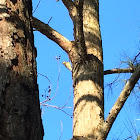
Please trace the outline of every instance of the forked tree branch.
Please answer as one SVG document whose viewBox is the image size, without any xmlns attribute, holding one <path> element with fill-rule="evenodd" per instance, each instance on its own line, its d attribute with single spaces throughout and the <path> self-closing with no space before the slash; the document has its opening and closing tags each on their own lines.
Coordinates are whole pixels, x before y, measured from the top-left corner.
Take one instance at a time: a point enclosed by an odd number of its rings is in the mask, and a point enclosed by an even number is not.
<svg viewBox="0 0 140 140">
<path fill-rule="evenodd" d="M 72 42 L 70 41 L 62 35 L 56 31 L 47 24 L 46 24 L 34 17 L 32 17 L 32 24 L 33 28 L 34 28 L 39 31 L 53 41 L 59 45 L 62 49 L 68 53 L 71 51 L 72 47 Z"/>
<path fill-rule="evenodd" d="M 112 125 L 116 118 L 118 114 L 122 108 L 125 102 L 129 96 L 135 85 L 139 79 L 140 77 L 140 65 L 139 65 L 134 72 L 124 87 L 124 88 L 120 94 L 120 95 L 117 100 L 113 107 L 112 108 L 104 124 L 104 129 L 105 135 L 106 137 L 109 132 L 112 126 Z"/>
<path fill-rule="evenodd" d="M 110 70 L 106 70 L 104 71 L 104 75 L 110 74 L 121 73 L 133 73 L 135 69 L 133 68 L 124 68 L 122 69 L 117 68 Z"/>
</svg>

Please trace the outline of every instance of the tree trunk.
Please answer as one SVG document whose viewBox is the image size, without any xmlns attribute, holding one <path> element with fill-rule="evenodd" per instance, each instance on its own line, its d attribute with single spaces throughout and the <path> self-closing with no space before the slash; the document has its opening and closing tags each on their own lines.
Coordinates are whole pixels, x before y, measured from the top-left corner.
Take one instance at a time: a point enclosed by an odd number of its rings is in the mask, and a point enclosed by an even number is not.
<svg viewBox="0 0 140 140">
<path fill-rule="evenodd" d="M 72 140 L 105 140 L 117 116 L 134 87 L 140 77 L 140 66 L 133 70 L 129 68 L 127 69 L 118 69 L 108 70 L 103 72 L 103 58 L 101 37 L 100 33 L 99 24 L 99 0 L 62 0 L 62 1 L 68 10 L 74 26 L 74 41 L 70 41 L 55 30 L 47 24 L 44 23 L 34 17 L 32 19 L 33 27 L 40 32 L 45 35 L 50 39 L 57 43 L 68 55 L 71 61 L 72 65 L 72 72 L 74 92 L 74 110 L 73 117 L 74 115 L 73 122 L 73 136 Z M 103 74 L 122 73 L 124 72 L 134 72 L 130 78 L 127 82 L 122 91 L 116 102 L 110 111 L 105 121 L 104 118 L 104 107 Z M 66 67 L 71 64 L 65 63 Z"/>
<path fill-rule="evenodd" d="M 31 0 L 0 0 L 0 140 L 43 140 L 43 129 L 42 125 L 40 108 L 39 103 L 39 98 L 37 80 L 36 64 L 35 60 L 36 56 L 36 51 L 34 45 L 34 40 L 32 26 L 30 20 L 31 15 L 32 17 L 32 4 Z"/>
<path fill-rule="evenodd" d="M 101 139 L 100 136 L 101 138 L 103 134 L 104 112 L 104 104 L 103 83 L 103 66 L 102 49 L 100 32 L 99 25 L 98 5 L 98 1 L 89 0 L 85 0 L 83 4 L 83 10 L 82 14 L 83 22 L 83 29 L 84 37 L 86 52 L 86 56 L 80 55 L 79 51 L 76 50 L 80 49 L 75 45 L 76 49 L 74 57 L 73 58 L 73 54 L 70 54 L 70 58 L 72 62 L 73 66 L 73 73 L 74 99 L 74 108 L 73 129 L 73 135 L 76 140 L 86 140 L 90 139 L 92 140 Z M 76 37 L 75 35 L 75 39 L 76 41 Z"/>
</svg>

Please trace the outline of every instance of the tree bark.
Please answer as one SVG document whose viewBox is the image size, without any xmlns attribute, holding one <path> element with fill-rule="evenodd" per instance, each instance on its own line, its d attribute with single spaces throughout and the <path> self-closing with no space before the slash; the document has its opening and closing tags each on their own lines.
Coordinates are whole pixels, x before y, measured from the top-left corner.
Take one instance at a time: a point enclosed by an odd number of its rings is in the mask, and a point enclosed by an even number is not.
<svg viewBox="0 0 140 140">
<path fill-rule="evenodd" d="M 39 103 L 39 97 L 37 81 L 36 62 L 35 60 L 36 56 L 36 51 L 34 45 L 34 39 L 32 27 L 30 20 L 30 18 L 32 15 L 32 4 L 31 0 L 26 1 L 24 0 L 16 1 L 18 0 L 0 0 L 0 140 L 43 140 L 43 128 L 42 124 L 40 108 Z"/>
<path fill-rule="evenodd" d="M 102 128 L 104 121 L 104 104 L 103 83 L 103 66 L 102 49 L 100 32 L 99 25 L 99 19 L 98 10 L 99 10 L 98 6 L 98 1 L 89 0 L 85 0 L 83 4 L 83 9 L 77 5 L 76 7 L 80 9 L 83 17 L 80 17 L 83 22 L 83 24 L 78 26 L 83 26 L 84 40 L 82 43 L 82 37 L 81 42 L 82 46 L 76 44 L 81 39 L 77 39 L 78 33 L 75 36 L 75 49 L 76 51 L 69 55 L 73 65 L 73 69 L 72 74 L 73 74 L 74 98 L 74 108 L 73 129 L 73 136 L 78 140 L 84 139 L 86 140 L 90 139 L 92 140 L 99 139 L 103 132 L 103 128 Z M 72 18 L 75 19 L 73 20 L 74 24 L 78 24 L 79 23 L 74 21 L 76 18 Z M 83 51 L 86 50 L 85 54 L 80 52 Z M 74 53 L 74 58 L 73 56 Z M 85 56 L 82 55 L 84 54 Z"/>
</svg>

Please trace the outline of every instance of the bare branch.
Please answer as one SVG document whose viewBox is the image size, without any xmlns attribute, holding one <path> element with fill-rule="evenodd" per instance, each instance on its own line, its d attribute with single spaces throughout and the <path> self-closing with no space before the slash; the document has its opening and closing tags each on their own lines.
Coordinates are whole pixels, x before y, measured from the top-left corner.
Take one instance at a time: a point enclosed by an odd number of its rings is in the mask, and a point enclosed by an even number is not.
<svg viewBox="0 0 140 140">
<path fill-rule="evenodd" d="M 61 140 L 63 129 L 63 125 L 62 121 L 60 121 L 61 123 L 61 132 L 59 138 L 59 140 Z"/>
<path fill-rule="evenodd" d="M 47 100 L 45 97 L 45 100 L 39 103 L 42 104 L 51 100 L 57 95 L 59 86 L 60 72 L 60 66 L 59 62 L 60 56 L 58 57 L 56 57 L 56 59 L 58 63 L 59 68 L 58 73 L 57 85 L 55 95 L 54 93 L 53 97 L 50 97 L 52 89 L 52 86 L 49 86 L 49 92 L 48 90 L 49 95 L 47 96 Z M 47 76 L 44 75 L 39 73 L 42 77 L 43 76 L 49 80 L 49 83 L 50 81 Z M 50 82 L 50 84 L 51 84 L 51 83 Z"/>
<path fill-rule="evenodd" d="M 52 28 L 47 24 L 46 24 L 34 17 L 32 17 L 32 24 L 33 28 L 34 28 L 39 31 L 53 41 L 59 45 L 62 49 L 68 53 L 71 51 L 72 47 L 72 42 L 70 41 L 59 33 Z"/>
<path fill-rule="evenodd" d="M 126 84 L 124 88 L 120 94 L 120 95 L 117 100 L 113 107 L 112 108 L 104 124 L 104 129 L 105 135 L 106 137 L 109 132 L 113 123 L 115 120 L 118 114 L 122 108 L 125 102 L 129 96 L 135 85 L 139 79 L 140 77 L 140 65 L 139 65 L 134 72 Z"/>
<path fill-rule="evenodd" d="M 104 75 L 118 73 L 133 73 L 135 69 L 133 68 L 125 68 L 121 69 L 117 68 L 115 69 L 109 70 L 105 70 L 104 73 Z"/>
<path fill-rule="evenodd" d="M 67 113 L 67 112 L 63 110 L 63 108 L 57 106 L 46 104 L 42 104 L 40 103 L 41 106 L 46 106 L 55 108 L 62 111 L 63 112 L 69 116 L 71 116 L 71 117 L 73 116 Z"/>
<path fill-rule="evenodd" d="M 49 81 L 50 85 L 48 87 L 48 93 L 49 93 L 46 97 L 46 89 L 45 92 L 45 97 L 46 101 L 45 99 L 46 102 L 50 100 L 50 97 L 52 89 L 52 85 L 50 79 L 46 76 L 38 72 L 37 71 L 38 74 L 44 77 Z M 47 100 L 46 98 L 47 96 Z"/>
<path fill-rule="evenodd" d="M 34 11 L 33 12 L 34 14 L 35 12 L 39 6 L 39 5 L 41 1 L 42 0 L 39 0 L 39 1 Z"/>
<path fill-rule="evenodd" d="M 134 60 L 135 62 L 137 58 L 140 54 L 140 52 L 135 56 Z"/>
<path fill-rule="evenodd" d="M 104 71 L 104 75 L 110 74 L 123 73 L 133 73 L 135 69 L 133 68 L 124 68 L 122 69 L 117 68 L 110 70 L 106 70 Z M 70 62 L 66 62 L 64 61 L 63 63 L 67 69 L 70 69 L 68 70 L 72 71 L 72 68 Z"/>
</svg>

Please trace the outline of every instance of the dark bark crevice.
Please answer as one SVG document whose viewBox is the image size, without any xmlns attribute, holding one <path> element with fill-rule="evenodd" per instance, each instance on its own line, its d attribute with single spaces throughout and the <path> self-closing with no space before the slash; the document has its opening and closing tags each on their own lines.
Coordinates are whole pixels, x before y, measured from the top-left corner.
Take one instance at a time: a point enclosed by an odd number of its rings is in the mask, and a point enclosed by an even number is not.
<svg viewBox="0 0 140 140">
<path fill-rule="evenodd" d="M 39 96 L 37 83 L 36 64 L 35 60 L 36 56 L 33 40 L 34 39 L 31 24 L 30 18 L 32 13 L 31 1 L 18 1 L 14 3 L 8 0 L 7 0 L 5 6 L 7 10 L 5 13 L 0 12 L 2 19 L 0 22 L 0 30 L 1 28 L 0 37 L 0 69 L 0 127 L 0 139 L 5 140 L 43 140 L 43 129 L 41 117 L 41 113 L 39 103 Z M 15 10 L 17 8 L 18 12 Z"/>
</svg>

